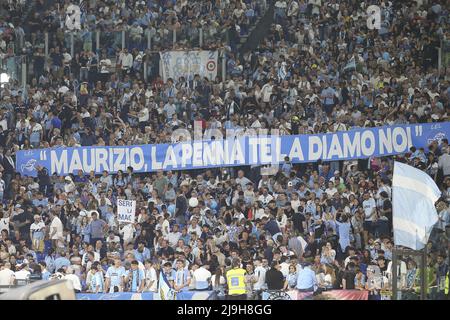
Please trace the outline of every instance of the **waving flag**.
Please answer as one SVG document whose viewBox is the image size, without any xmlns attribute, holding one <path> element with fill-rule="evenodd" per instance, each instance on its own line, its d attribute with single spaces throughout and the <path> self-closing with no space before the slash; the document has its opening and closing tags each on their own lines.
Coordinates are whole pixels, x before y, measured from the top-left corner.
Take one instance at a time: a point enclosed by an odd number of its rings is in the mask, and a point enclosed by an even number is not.
<svg viewBox="0 0 450 320">
<path fill-rule="evenodd" d="M 355 58 L 353 55 L 352 58 L 348 61 L 347 65 L 343 68 L 343 72 L 345 72 L 345 71 L 353 69 L 356 70 L 356 63 Z"/>
<path fill-rule="evenodd" d="M 285 80 L 286 76 L 287 76 L 286 63 L 287 62 L 282 62 L 278 70 L 278 75 L 279 81 Z"/>
<path fill-rule="evenodd" d="M 158 291 L 160 300 L 176 300 L 176 293 L 171 287 L 170 289 L 169 283 L 163 271 L 161 271 L 159 277 L 159 289 Z"/>
<path fill-rule="evenodd" d="M 398 162 L 394 162 L 393 185 L 393 218 L 394 240 L 395 244 L 408 247 L 414 250 L 420 250 L 424 248 L 427 242 L 433 226 L 438 220 L 438 215 L 434 203 L 441 197 L 441 192 L 432 178 L 424 172 L 411 166 Z"/>
</svg>

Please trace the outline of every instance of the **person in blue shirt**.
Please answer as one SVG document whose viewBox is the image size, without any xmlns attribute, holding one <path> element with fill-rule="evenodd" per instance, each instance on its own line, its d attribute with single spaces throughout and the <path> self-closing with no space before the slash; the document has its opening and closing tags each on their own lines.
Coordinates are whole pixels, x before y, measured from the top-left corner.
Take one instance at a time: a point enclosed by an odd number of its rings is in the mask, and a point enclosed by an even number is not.
<svg viewBox="0 0 450 320">
<path fill-rule="evenodd" d="M 105 277 L 106 277 L 105 286 L 105 293 L 123 292 L 125 282 L 124 282 L 127 274 L 125 269 L 122 265 L 121 259 L 116 258 L 114 261 L 114 265 L 108 268 Z"/>
<path fill-rule="evenodd" d="M 144 270 L 140 269 L 139 267 L 139 263 L 136 259 L 131 262 L 131 266 L 126 278 L 126 282 L 128 283 L 128 287 L 130 292 L 137 292 L 139 293 L 143 291 L 145 283 L 145 275 Z"/>
<path fill-rule="evenodd" d="M 191 279 L 189 271 L 185 266 L 185 262 L 179 259 L 176 262 L 176 269 L 174 279 L 174 289 L 177 291 L 185 291 L 189 289 L 189 284 L 190 286 Z"/>
<path fill-rule="evenodd" d="M 105 283 L 103 275 L 103 270 L 101 264 L 97 261 L 92 264 L 90 272 L 86 280 L 86 284 L 88 287 L 88 291 L 92 293 L 100 293 L 104 292 L 105 288 Z"/>
<path fill-rule="evenodd" d="M 311 268 L 309 263 L 307 263 L 298 273 L 297 283 L 296 288 L 301 292 L 313 292 L 316 290 L 317 284 L 316 274 L 315 273 Z"/>
<path fill-rule="evenodd" d="M 67 254 L 66 252 L 62 252 L 60 256 L 54 260 L 54 264 L 55 270 L 58 270 L 64 267 L 67 267 L 71 265 L 71 263 L 69 259 L 67 258 Z"/>
<path fill-rule="evenodd" d="M 51 274 L 47 269 L 47 264 L 43 261 L 42 260 L 39 264 L 41 268 L 41 272 L 42 280 L 49 280 Z"/>
<path fill-rule="evenodd" d="M 149 249 L 145 247 L 145 243 L 144 241 L 140 241 L 138 244 L 138 248 L 134 250 L 134 253 L 135 259 L 142 263 L 144 263 L 144 261 L 149 259 L 151 258 L 151 254 Z"/>
</svg>

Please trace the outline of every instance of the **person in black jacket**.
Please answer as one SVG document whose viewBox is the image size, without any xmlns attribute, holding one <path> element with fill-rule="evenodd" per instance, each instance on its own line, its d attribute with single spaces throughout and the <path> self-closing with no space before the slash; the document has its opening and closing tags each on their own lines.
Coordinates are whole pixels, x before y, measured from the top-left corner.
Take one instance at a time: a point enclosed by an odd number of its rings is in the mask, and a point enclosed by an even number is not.
<svg viewBox="0 0 450 320">
<path fill-rule="evenodd" d="M 283 275 L 281 271 L 280 272 L 281 267 L 277 261 L 273 261 L 275 262 L 272 262 L 271 269 L 266 272 L 266 282 L 268 290 L 282 290 L 285 286 L 285 280 Z"/>
<path fill-rule="evenodd" d="M 52 190 L 52 186 L 48 171 L 46 168 L 39 165 L 36 165 L 37 175 L 39 187 L 39 191 L 45 195 L 45 196 L 49 196 Z"/>
</svg>

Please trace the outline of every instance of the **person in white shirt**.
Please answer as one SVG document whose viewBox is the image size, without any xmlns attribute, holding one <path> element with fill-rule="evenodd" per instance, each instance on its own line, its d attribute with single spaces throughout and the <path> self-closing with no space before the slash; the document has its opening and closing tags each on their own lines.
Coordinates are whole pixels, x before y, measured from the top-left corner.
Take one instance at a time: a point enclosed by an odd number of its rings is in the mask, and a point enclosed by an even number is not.
<svg viewBox="0 0 450 320">
<path fill-rule="evenodd" d="M 198 223 L 197 219 L 193 218 L 195 219 L 192 219 L 191 224 L 188 228 L 188 232 L 189 234 L 193 232 L 194 232 L 200 237 L 202 233 L 202 231 L 200 227 L 197 223 Z"/>
<path fill-rule="evenodd" d="M 52 241 L 53 248 L 63 247 L 63 236 L 64 238 L 63 231 L 63 225 L 60 219 L 56 213 L 52 211 L 50 213 L 50 218 L 51 222 L 50 227 L 50 238 Z"/>
<path fill-rule="evenodd" d="M 254 285 L 254 289 L 258 295 L 262 290 L 266 289 L 266 271 L 267 271 L 262 265 L 262 261 L 258 258 L 254 260 L 255 269 L 254 272 L 257 280 Z"/>
<path fill-rule="evenodd" d="M 145 283 L 144 292 L 157 292 L 158 280 L 156 272 L 156 271 L 151 260 L 146 260 L 145 263 Z"/>
<path fill-rule="evenodd" d="M 201 266 L 194 271 L 193 273 L 193 277 L 195 284 L 195 290 L 208 290 L 210 281 L 211 279 L 211 272 L 206 268 L 210 267 L 206 265 L 205 266 Z M 193 269 L 194 267 L 195 269 L 195 263 L 194 265 Z"/>
<path fill-rule="evenodd" d="M 273 196 L 268 193 L 268 189 L 264 187 L 263 192 L 258 198 L 258 202 L 259 200 L 264 207 L 267 206 L 270 201 L 274 199 Z"/>
<path fill-rule="evenodd" d="M 127 48 L 126 47 L 122 53 L 121 53 L 120 57 L 121 67 L 124 72 L 127 72 L 132 68 L 133 64 L 133 57 L 131 53 L 129 53 Z"/>
<path fill-rule="evenodd" d="M 367 243 L 368 235 L 369 233 L 373 234 L 373 229 L 372 222 L 376 220 L 377 218 L 376 203 L 374 199 L 372 198 L 368 192 L 364 193 L 364 200 L 362 203 L 365 215 L 364 226 L 364 230 L 363 232 L 365 240 L 365 243 Z"/>
<path fill-rule="evenodd" d="M 181 235 L 181 232 L 179 232 L 179 225 L 177 224 L 175 224 L 171 232 L 169 232 L 168 236 L 168 240 L 169 244 L 171 247 L 175 247 Z"/>
<path fill-rule="evenodd" d="M 30 237 L 32 240 L 32 246 L 33 250 L 37 251 L 42 252 L 44 248 L 44 243 L 45 229 L 45 225 L 43 221 L 42 220 L 40 215 L 35 215 L 34 218 L 34 222 L 30 227 Z"/>
<path fill-rule="evenodd" d="M 75 271 L 70 265 L 69 267 L 67 267 L 64 277 L 64 279 L 70 280 L 72 282 L 75 292 L 77 293 L 81 292 L 82 289 L 80 280 L 78 276 L 74 274 L 74 270 Z"/>
<path fill-rule="evenodd" d="M 11 264 L 8 262 L 6 262 L 4 266 L 1 268 L 0 273 L 0 286 L 4 286 L 13 285 L 15 281 L 15 273 L 9 268 L 11 268 Z"/>
<path fill-rule="evenodd" d="M 9 230 L 9 224 L 10 220 L 8 212 L 2 211 L 0 213 L 0 232 L 4 230 L 10 231 Z M 0 180 L 0 188 L 1 186 L 1 182 L 4 180 Z M 1 202 L 1 198 L 0 196 L 0 200 Z"/>
<path fill-rule="evenodd" d="M 19 270 L 15 272 L 14 276 L 15 276 L 16 281 L 21 282 L 28 282 L 31 272 L 29 271 L 29 267 L 27 263 L 22 263 L 22 264 L 18 266 L 18 268 Z"/>
<path fill-rule="evenodd" d="M 119 234 L 122 235 L 124 242 L 124 247 L 126 247 L 128 243 L 132 242 L 134 238 L 135 227 L 134 226 L 132 223 L 128 223 L 124 224 L 120 227 Z"/>
</svg>

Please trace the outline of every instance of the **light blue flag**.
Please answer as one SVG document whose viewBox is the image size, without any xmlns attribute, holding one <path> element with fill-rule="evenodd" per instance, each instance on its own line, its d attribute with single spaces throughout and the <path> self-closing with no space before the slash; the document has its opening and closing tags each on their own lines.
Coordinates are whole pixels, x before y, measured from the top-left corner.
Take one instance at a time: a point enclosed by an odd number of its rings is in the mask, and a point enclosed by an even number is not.
<svg viewBox="0 0 450 320">
<path fill-rule="evenodd" d="M 155 296 L 156 301 L 157 300 L 176 300 L 176 293 L 171 287 L 170 289 L 169 283 L 166 276 L 162 270 L 160 271 L 159 282 L 159 288 L 158 292 Z"/>
<path fill-rule="evenodd" d="M 441 192 L 435 182 L 427 173 L 408 165 L 399 162 L 395 162 L 393 176 L 393 216 L 394 244 L 404 246 L 416 250 L 420 250 L 424 248 L 427 242 L 433 226 L 438 220 L 438 216 L 434 203 L 441 197 Z"/>
<path fill-rule="evenodd" d="M 351 58 L 343 69 L 343 72 L 345 72 L 345 71 L 353 69 L 356 70 L 356 61 L 354 56 L 351 57 L 353 58 Z"/>
</svg>

